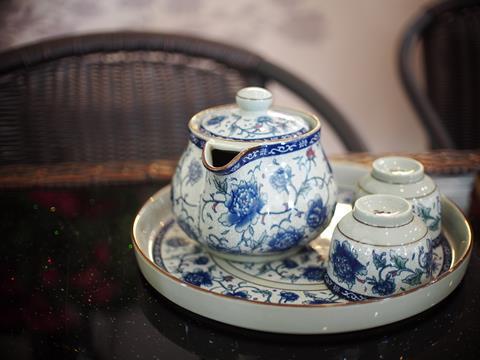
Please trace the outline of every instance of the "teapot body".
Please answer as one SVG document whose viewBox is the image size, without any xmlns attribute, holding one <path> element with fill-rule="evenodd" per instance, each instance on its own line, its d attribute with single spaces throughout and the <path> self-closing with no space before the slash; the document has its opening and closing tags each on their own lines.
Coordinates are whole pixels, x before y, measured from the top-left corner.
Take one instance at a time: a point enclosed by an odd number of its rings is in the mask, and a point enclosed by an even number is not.
<svg viewBox="0 0 480 360">
<path fill-rule="evenodd" d="M 197 146 L 190 140 L 178 163 L 172 180 L 171 195 L 173 213 L 178 224 L 187 235 L 192 239 L 200 242 L 199 222 L 198 221 L 200 212 L 199 211 L 201 195 L 205 187 L 206 171 L 202 163 L 202 148 Z"/>
<path fill-rule="evenodd" d="M 287 256 L 319 235 L 331 220 L 336 203 L 337 188 L 334 182 L 331 169 L 320 142 L 320 129 L 300 138 L 295 138 L 288 141 L 266 142 L 244 152 L 234 165 L 217 171 L 211 171 L 205 167 L 203 156 L 206 141 L 192 133 L 186 150 L 180 160 L 173 179 L 172 194 L 173 212 L 180 227 L 191 237 L 219 256 L 232 260 L 245 261 L 267 261 Z"/>
</svg>

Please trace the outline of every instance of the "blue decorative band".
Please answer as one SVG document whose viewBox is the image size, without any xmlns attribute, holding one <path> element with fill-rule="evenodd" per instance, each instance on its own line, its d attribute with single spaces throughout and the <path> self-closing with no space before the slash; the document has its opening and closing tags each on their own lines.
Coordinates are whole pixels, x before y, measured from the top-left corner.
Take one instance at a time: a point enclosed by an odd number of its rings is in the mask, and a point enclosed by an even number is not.
<svg viewBox="0 0 480 360">
<path fill-rule="evenodd" d="M 320 129 L 318 131 L 306 137 L 296 140 L 288 142 L 283 142 L 261 145 L 253 148 L 249 151 L 238 161 L 232 166 L 223 170 L 218 172 L 225 175 L 233 173 L 243 166 L 254 160 L 261 158 L 285 154 L 304 149 L 316 143 L 320 140 Z M 190 132 L 190 141 L 202 150 L 205 144 L 205 140 L 199 138 Z"/>
<path fill-rule="evenodd" d="M 367 296 L 358 294 L 354 292 L 348 290 L 335 284 L 328 275 L 327 272 L 324 276 L 324 281 L 326 285 L 332 293 L 345 299 L 351 301 L 361 301 L 369 299 L 373 298 Z"/>
<path fill-rule="evenodd" d="M 304 134 L 310 130 L 308 129 L 302 129 L 295 132 L 283 135 L 277 136 L 273 136 L 261 138 L 244 138 L 228 137 L 213 133 L 202 126 L 204 125 L 200 125 L 199 130 L 200 128 L 200 131 L 208 136 L 220 138 L 233 140 L 247 142 L 262 140 L 269 141 L 274 140 L 278 140 L 287 139 L 295 136 L 299 136 Z"/>
<path fill-rule="evenodd" d="M 452 250 L 449 244 L 447 239 L 442 234 L 436 239 L 439 239 L 439 243 L 438 245 L 442 246 L 443 252 L 443 262 L 442 267 L 439 274 L 440 275 L 449 270 L 452 262 Z"/>
<path fill-rule="evenodd" d="M 192 143 L 198 147 L 198 148 L 203 149 L 204 145 L 205 145 L 206 141 L 196 136 L 191 132 L 189 132 L 189 138 Z"/>
<path fill-rule="evenodd" d="M 161 248 L 160 246 L 167 232 L 175 223 L 176 222 L 172 219 L 171 219 L 160 229 L 156 236 L 156 238 L 152 251 L 152 256 L 156 265 L 165 270 L 166 270 L 161 254 Z"/>
<path fill-rule="evenodd" d="M 432 240 L 432 247 L 434 248 L 441 244 L 441 243 L 444 239 L 444 237 L 441 233 L 440 235 L 436 237 L 436 238 Z"/>
</svg>

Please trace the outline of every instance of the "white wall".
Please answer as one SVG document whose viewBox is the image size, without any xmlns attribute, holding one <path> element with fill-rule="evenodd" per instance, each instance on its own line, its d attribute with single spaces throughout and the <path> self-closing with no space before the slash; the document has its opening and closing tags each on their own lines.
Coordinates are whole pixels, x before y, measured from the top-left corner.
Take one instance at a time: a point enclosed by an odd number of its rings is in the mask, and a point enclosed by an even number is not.
<svg viewBox="0 0 480 360">
<path fill-rule="evenodd" d="M 242 46 L 258 53 L 299 75 L 318 88 L 349 118 L 372 151 L 422 151 L 428 147 L 426 136 L 405 96 L 397 75 L 396 64 L 398 41 L 409 20 L 422 8 L 427 0 L 364 0 L 360 1 L 334 0 L 239 0 L 235 1 L 213 0 L 52 0 L 48 1 L 14 0 L 4 16 L 5 20 L 0 27 L 4 32 L 3 48 L 43 38 L 71 33 L 79 33 L 118 29 L 149 30 L 193 34 Z M 331 154 L 345 151 L 328 126 L 323 133 L 326 151 Z M 306 107 L 275 88 L 278 104 Z"/>
</svg>

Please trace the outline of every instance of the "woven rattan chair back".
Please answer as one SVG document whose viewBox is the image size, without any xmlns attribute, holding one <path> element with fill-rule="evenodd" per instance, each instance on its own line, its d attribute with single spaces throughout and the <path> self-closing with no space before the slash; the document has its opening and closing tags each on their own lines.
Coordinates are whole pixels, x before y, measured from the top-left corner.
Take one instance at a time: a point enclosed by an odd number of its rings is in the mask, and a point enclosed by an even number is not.
<svg viewBox="0 0 480 360">
<path fill-rule="evenodd" d="M 186 123 L 193 114 L 208 107 L 231 102 L 237 90 L 246 86 L 264 86 L 273 81 L 277 81 L 308 102 L 335 127 L 341 138 L 345 138 L 347 147 L 356 150 L 363 150 L 364 146 L 337 111 L 319 94 L 308 85 L 282 69 L 245 50 L 218 43 L 184 36 L 138 33 L 116 33 L 81 36 L 43 42 L 0 54 L 0 164 L 43 164 L 73 162 L 98 163 L 112 161 L 164 159 L 176 159 L 185 147 L 188 137 Z"/>
<path fill-rule="evenodd" d="M 432 148 L 441 148 L 472 149 L 480 148 L 480 2 L 476 0 L 456 0 L 454 1 L 443 1 L 424 12 L 412 23 L 404 37 L 400 52 L 400 72 L 403 83 L 412 103 L 418 112 L 430 136 Z M 417 41 L 422 45 L 426 90 L 422 89 L 414 74 L 412 57 Z"/>
</svg>

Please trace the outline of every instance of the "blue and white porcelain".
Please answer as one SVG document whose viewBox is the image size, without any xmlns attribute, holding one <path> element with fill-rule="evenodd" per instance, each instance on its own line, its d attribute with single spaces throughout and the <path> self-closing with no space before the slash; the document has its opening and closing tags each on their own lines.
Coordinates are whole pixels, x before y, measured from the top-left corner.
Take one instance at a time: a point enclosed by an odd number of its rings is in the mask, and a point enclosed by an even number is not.
<svg viewBox="0 0 480 360">
<path fill-rule="evenodd" d="M 263 331 L 292 334 L 328 334 L 365 329 L 384 325 L 407 318 L 426 310 L 439 303 L 458 287 L 467 269 L 473 246 L 471 231 L 463 213 L 450 201 L 442 196 L 443 241 L 433 251 L 433 277 L 431 282 L 413 290 L 383 298 L 375 298 L 352 302 L 331 292 L 325 284 L 325 267 L 328 261 L 330 236 L 324 232 L 296 254 L 280 260 L 262 263 L 240 263 L 213 256 L 195 241 L 189 238 L 176 222 L 172 213 L 171 190 L 169 185 L 152 196 L 138 213 L 133 226 L 133 249 L 141 272 L 154 289 L 177 305 L 202 316 L 234 326 Z M 336 213 L 349 205 L 342 202 L 351 197 L 358 177 L 368 170 L 359 173 L 359 167 L 348 163 L 333 163 L 336 181 L 340 188 Z"/>
<path fill-rule="evenodd" d="M 355 202 L 353 210 L 338 223 L 331 239 L 329 257 L 325 282 L 333 293 L 353 301 L 365 299 L 371 297 L 386 297 L 418 287 L 431 281 L 433 268 L 433 247 L 429 231 L 420 218 L 413 214 L 412 207 L 409 202 L 397 196 L 376 194 L 363 196 Z"/>
<path fill-rule="evenodd" d="M 399 196 L 409 201 L 413 208 L 413 212 L 421 218 L 432 233 L 432 238 L 435 245 L 439 242 L 441 231 L 441 206 L 440 193 L 434 181 L 428 176 L 424 174 L 424 168 L 421 163 L 413 159 L 405 157 L 392 157 L 380 157 L 373 162 L 370 174 L 366 175 L 359 180 L 356 194 L 357 198 L 367 194 L 387 194 Z"/>
<path fill-rule="evenodd" d="M 336 202 L 336 188 L 331 169 L 320 143 L 320 122 L 315 116 L 293 110 L 271 107 L 272 94 L 264 88 L 244 88 L 237 93 L 237 105 L 227 105 L 205 110 L 194 116 L 189 123 L 190 141 L 178 164 L 172 185 L 173 210 L 178 224 L 189 237 L 206 246 L 209 251 L 221 257 L 242 261 L 261 262 L 287 256 L 320 234 L 330 221 Z"/>
</svg>

